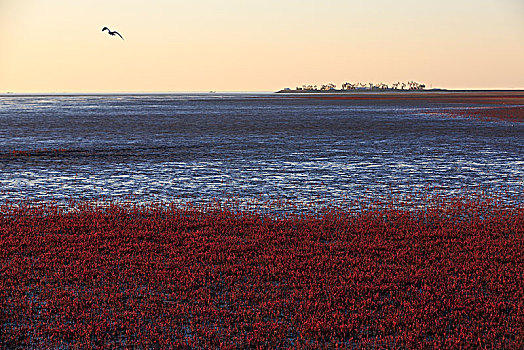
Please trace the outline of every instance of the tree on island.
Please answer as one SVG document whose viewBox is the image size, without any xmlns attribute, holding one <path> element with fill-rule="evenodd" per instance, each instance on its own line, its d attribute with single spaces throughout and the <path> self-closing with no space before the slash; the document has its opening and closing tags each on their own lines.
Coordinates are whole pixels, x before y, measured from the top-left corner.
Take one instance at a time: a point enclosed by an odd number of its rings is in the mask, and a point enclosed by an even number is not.
<svg viewBox="0 0 524 350">
<path fill-rule="evenodd" d="M 320 90 L 325 91 L 334 90 L 336 87 L 336 85 L 332 83 L 327 83 L 329 84 L 321 85 L 321 86 Z"/>
</svg>

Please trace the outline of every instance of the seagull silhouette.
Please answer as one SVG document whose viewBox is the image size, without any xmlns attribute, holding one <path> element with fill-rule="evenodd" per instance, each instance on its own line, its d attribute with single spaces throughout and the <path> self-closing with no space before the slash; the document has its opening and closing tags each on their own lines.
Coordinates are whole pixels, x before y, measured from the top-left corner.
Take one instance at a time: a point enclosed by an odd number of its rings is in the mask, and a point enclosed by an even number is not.
<svg viewBox="0 0 524 350">
<path fill-rule="evenodd" d="M 112 31 L 107 27 L 105 27 L 101 30 L 103 31 L 107 30 L 109 35 L 113 36 L 117 35 L 123 40 L 125 39 L 116 31 Z"/>
</svg>

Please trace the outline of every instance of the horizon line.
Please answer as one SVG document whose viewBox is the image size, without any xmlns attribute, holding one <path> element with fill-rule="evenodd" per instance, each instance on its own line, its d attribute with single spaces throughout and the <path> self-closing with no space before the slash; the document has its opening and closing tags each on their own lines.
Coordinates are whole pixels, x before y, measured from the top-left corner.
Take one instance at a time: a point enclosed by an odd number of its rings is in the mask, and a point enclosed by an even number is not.
<svg viewBox="0 0 524 350">
<path fill-rule="evenodd" d="M 59 92 L 55 91 L 8 91 L 0 92 L 0 96 L 27 95 L 101 95 L 105 94 L 112 95 L 123 94 L 121 95 L 132 94 L 190 94 L 188 93 L 203 94 L 238 93 L 275 93 L 278 91 L 283 91 L 283 89 L 270 91 L 266 90 L 215 90 L 189 90 L 185 91 L 181 90 L 175 91 L 97 91 L 63 91 Z M 411 92 L 429 92 L 433 89 L 441 89 L 447 92 L 465 92 L 469 91 L 473 92 L 506 91 L 524 91 L 524 87 L 520 88 L 467 88 L 457 89 L 435 88 L 432 89 L 414 90 Z M 398 91 L 405 92 L 410 92 L 410 90 L 407 89 Z M 348 90 L 347 93 L 352 93 L 352 90 Z M 386 92 L 390 93 L 393 91 L 388 91 Z M 327 93 L 325 91 L 320 93 Z"/>
</svg>

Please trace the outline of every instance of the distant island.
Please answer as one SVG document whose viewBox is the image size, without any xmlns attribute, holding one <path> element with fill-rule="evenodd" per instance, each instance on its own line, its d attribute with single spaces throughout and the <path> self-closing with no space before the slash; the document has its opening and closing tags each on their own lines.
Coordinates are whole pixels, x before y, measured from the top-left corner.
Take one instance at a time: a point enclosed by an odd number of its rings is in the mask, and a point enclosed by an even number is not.
<svg viewBox="0 0 524 350">
<path fill-rule="evenodd" d="M 394 83 L 390 86 L 383 83 L 374 84 L 376 83 L 359 83 L 361 82 L 353 83 L 347 82 L 342 84 L 341 89 L 337 89 L 336 85 L 331 83 L 319 85 L 304 85 L 296 87 L 295 89 L 287 88 L 277 91 L 277 93 L 316 93 L 320 92 L 337 93 L 344 92 L 348 93 L 361 92 L 382 92 L 423 91 L 445 91 L 445 89 L 425 89 L 427 85 L 412 81 L 408 81 L 407 83 L 399 82 Z"/>
</svg>

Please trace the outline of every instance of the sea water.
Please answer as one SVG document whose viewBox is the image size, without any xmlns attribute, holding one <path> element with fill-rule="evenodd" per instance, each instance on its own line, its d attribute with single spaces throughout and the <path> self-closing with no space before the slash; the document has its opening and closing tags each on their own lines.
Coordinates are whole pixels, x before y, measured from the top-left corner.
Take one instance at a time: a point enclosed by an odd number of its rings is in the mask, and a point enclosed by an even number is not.
<svg viewBox="0 0 524 350">
<path fill-rule="evenodd" d="M 330 100 L 273 94 L 258 94 L 24 95 L 0 95 L 0 200 L 92 200 L 102 197 L 109 199 L 133 197 L 140 201 L 164 201 L 201 202 L 234 198 L 242 201 L 287 199 L 300 207 L 322 202 L 336 204 L 398 196 L 416 196 L 434 193 L 450 196 L 479 191 L 499 196 L 511 201 L 523 203 L 524 156 L 524 124 L 498 120 L 485 120 L 463 117 L 451 117 L 448 112 L 473 105 L 401 100 Z"/>
</svg>

